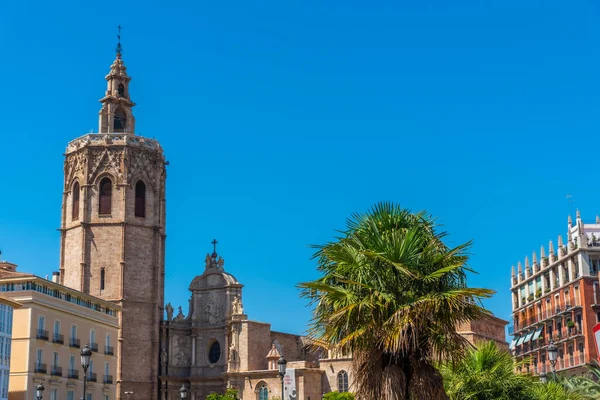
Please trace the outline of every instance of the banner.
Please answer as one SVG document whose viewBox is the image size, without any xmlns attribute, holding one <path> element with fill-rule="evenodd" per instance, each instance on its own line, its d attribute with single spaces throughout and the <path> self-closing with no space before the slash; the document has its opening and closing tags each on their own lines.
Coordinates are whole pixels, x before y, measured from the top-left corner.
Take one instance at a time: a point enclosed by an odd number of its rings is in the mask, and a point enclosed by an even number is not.
<svg viewBox="0 0 600 400">
<path fill-rule="evenodd" d="M 284 391 L 283 400 L 296 400 L 297 398 L 296 382 L 295 375 L 295 369 L 286 369 L 286 373 L 284 377 Z"/>
</svg>

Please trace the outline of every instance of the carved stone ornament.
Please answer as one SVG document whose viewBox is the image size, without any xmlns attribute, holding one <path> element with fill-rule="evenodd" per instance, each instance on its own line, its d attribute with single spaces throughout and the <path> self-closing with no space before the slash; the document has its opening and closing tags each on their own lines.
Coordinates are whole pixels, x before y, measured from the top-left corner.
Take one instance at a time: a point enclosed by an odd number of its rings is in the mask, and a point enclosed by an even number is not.
<svg viewBox="0 0 600 400">
<path fill-rule="evenodd" d="M 172 321 L 173 317 L 173 312 L 174 310 L 171 304 L 172 303 L 167 303 L 167 305 L 165 307 L 167 315 L 167 321 Z"/>
<path fill-rule="evenodd" d="M 243 306 L 240 298 L 239 295 L 236 295 L 232 303 L 232 314 L 235 315 L 242 315 L 244 312 Z"/>
</svg>

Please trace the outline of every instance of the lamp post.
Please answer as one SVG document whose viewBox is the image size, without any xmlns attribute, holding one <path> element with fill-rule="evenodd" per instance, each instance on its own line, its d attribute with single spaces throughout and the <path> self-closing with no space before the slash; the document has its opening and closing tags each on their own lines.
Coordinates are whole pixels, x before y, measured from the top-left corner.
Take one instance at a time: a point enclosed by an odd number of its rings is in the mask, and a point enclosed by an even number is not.
<svg viewBox="0 0 600 400">
<path fill-rule="evenodd" d="M 187 394 L 188 390 L 184 383 L 179 391 L 181 399 L 185 399 L 187 398 Z"/>
<path fill-rule="evenodd" d="M 129 400 L 129 396 L 130 394 L 134 394 L 134 392 L 132 391 L 125 391 L 124 394 L 126 395 L 126 399 Z"/>
<path fill-rule="evenodd" d="M 88 346 L 88 344 L 87 343 L 83 349 L 82 349 L 80 354 L 81 358 L 81 364 L 84 372 L 83 387 L 83 400 L 86 400 L 86 393 L 87 375 L 87 371 L 90 364 L 90 360 L 92 353 L 92 352 Z"/>
<path fill-rule="evenodd" d="M 36 399 L 38 400 L 42 400 L 43 392 L 45 389 L 45 388 L 41 382 L 36 386 Z"/>
<path fill-rule="evenodd" d="M 542 384 L 546 384 L 547 382 L 547 376 L 545 372 L 546 371 L 542 371 L 540 375 L 539 376 L 540 381 Z"/>
<path fill-rule="evenodd" d="M 556 381 L 556 372 L 555 365 L 557 361 L 558 351 L 558 350 L 557 346 L 552 342 L 551 341 L 547 349 L 548 355 L 549 360 L 552 368 L 553 376 L 553 380 Z"/>
<path fill-rule="evenodd" d="M 277 363 L 278 365 L 279 374 L 281 379 L 281 384 L 282 394 L 281 396 L 282 400 L 284 399 L 284 377 L 286 373 L 286 370 L 287 360 L 281 355 Z"/>
</svg>

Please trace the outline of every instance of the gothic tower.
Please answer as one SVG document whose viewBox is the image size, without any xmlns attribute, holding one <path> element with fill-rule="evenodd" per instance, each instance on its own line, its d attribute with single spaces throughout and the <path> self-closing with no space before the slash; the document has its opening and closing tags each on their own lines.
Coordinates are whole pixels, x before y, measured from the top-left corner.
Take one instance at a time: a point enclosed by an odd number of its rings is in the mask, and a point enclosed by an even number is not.
<svg viewBox="0 0 600 400">
<path fill-rule="evenodd" d="M 165 227 L 165 195 L 166 165 L 161 146 L 157 141 L 136 135 L 129 88 L 130 78 L 123 63 L 119 44 L 116 57 L 106 78 L 107 88 L 106 94 L 100 101 L 99 133 L 85 135 L 70 142 L 67 147 L 64 168 L 64 187 L 62 207 L 60 278 L 62 284 L 120 305 L 119 332 L 116 354 L 119 360 L 116 373 L 117 399 L 121 399 L 125 390 L 134 392 L 132 399 L 155 400 L 158 396 L 159 325 L 163 315 Z M 88 342 L 87 333 L 81 332 L 81 344 Z M 101 342 L 96 351 L 104 351 L 105 344 Z"/>
</svg>

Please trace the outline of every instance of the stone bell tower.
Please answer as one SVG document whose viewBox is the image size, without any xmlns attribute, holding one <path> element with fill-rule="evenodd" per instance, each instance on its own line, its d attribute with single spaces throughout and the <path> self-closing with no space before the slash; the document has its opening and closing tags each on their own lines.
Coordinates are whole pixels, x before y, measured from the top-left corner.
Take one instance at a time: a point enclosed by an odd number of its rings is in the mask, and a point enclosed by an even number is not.
<svg viewBox="0 0 600 400">
<path fill-rule="evenodd" d="M 122 307 L 119 318 L 119 335 L 115 355 L 117 391 L 117 399 L 121 399 L 125 390 L 134 392 L 130 399 L 158 399 L 159 328 L 163 313 L 165 238 L 165 195 L 166 165 L 162 147 L 157 141 L 135 135 L 135 120 L 133 116 L 129 88 L 130 79 L 121 56 L 121 47 L 119 42 L 115 59 L 106 78 L 107 90 L 101 102 L 98 133 L 81 136 L 67 144 L 64 167 L 64 188 L 62 206 L 60 278 L 62 284 L 116 303 Z M 96 351 L 104 352 L 104 338 L 97 338 L 100 343 Z M 81 332 L 81 343 L 87 343 L 89 333 Z"/>
</svg>

